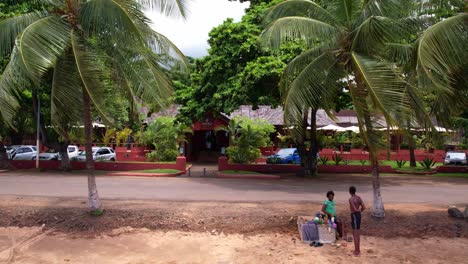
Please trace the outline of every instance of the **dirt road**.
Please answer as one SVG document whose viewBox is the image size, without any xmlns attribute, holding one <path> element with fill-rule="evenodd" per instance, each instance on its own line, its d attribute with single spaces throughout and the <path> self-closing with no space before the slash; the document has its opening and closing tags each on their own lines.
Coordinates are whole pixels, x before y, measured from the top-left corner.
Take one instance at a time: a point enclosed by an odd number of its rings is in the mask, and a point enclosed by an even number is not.
<svg viewBox="0 0 468 264">
<path fill-rule="evenodd" d="M 313 248 L 299 241 L 295 216 L 313 214 L 321 205 L 310 203 L 288 203 L 280 202 L 258 203 L 142 201 L 105 200 L 106 214 L 98 218 L 88 215 L 83 199 L 2 196 L 0 200 L 0 263 L 167 263 L 349 263 L 352 243 L 346 243 L 339 248 L 328 246 Z M 386 204 L 387 216 L 383 221 L 371 218 L 368 211 L 363 214 L 363 254 L 358 263 L 464 263 L 468 257 L 468 222 L 448 218 L 445 207 L 416 204 Z M 337 205 L 337 210 L 347 224 L 347 206 Z M 461 238 L 456 238 L 456 224 L 460 225 Z"/>
<path fill-rule="evenodd" d="M 369 202 L 372 198 L 371 178 L 367 175 L 332 175 L 328 174 L 312 179 L 292 178 L 276 181 L 254 180 L 233 180 L 209 178 L 147 178 L 98 176 L 97 181 L 100 196 L 109 199 L 142 199 L 176 201 L 239 201 L 243 202 L 278 201 L 296 201 L 323 202 L 325 191 L 332 189 L 336 192 L 336 203 L 346 203 L 348 198 L 348 189 L 350 185 L 355 185 L 363 198 Z M 444 205 L 455 203 L 463 203 L 468 201 L 468 179 L 398 176 L 383 176 L 382 181 L 382 193 L 385 203 L 422 203 Z M 87 182 L 84 174 L 51 172 L 36 173 L 29 171 L 0 173 L 0 195 L 42 196 L 49 197 L 85 197 L 87 193 Z"/>
</svg>

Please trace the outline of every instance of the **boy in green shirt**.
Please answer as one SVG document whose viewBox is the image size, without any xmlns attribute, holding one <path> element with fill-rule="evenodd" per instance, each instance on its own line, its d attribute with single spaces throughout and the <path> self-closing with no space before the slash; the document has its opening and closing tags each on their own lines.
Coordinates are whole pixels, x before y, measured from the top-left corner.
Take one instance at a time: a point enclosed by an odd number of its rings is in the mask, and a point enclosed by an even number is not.
<svg viewBox="0 0 468 264">
<path fill-rule="evenodd" d="M 330 220 L 334 217 L 334 222 L 336 223 L 337 227 L 337 231 L 340 237 L 343 237 L 343 232 L 342 234 L 343 229 L 342 222 L 336 218 L 336 211 L 334 199 L 334 192 L 330 190 L 326 194 L 327 198 L 323 203 L 321 211 L 325 214 L 327 215 Z"/>
</svg>

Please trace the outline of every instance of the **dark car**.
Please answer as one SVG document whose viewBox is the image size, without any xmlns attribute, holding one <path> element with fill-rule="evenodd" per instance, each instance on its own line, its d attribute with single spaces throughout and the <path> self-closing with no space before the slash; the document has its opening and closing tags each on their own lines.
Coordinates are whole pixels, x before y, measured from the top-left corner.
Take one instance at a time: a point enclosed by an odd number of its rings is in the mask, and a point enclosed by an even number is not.
<svg viewBox="0 0 468 264">
<path fill-rule="evenodd" d="M 284 148 L 286 149 L 281 149 L 275 154 L 267 157 L 267 163 L 272 164 L 298 164 L 300 163 L 300 159 L 299 154 L 296 148 Z"/>
</svg>

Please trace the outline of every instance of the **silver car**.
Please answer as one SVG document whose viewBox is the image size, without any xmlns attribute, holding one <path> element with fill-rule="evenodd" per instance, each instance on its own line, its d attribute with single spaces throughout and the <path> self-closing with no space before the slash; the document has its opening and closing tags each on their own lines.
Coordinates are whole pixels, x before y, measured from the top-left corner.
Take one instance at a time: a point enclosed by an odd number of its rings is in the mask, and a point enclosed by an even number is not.
<svg viewBox="0 0 468 264">
<path fill-rule="evenodd" d="M 94 147 L 92 148 L 93 160 L 96 161 L 115 161 L 116 159 L 116 155 L 113 149 L 108 147 Z M 77 157 L 72 160 L 85 161 L 86 159 L 86 152 L 82 151 Z"/>
<path fill-rule="evenodd" d="M 447 152 L 444 161 L 444 165 L 455 164 L 467 165 L 467 154 L 464 152 L 454 152 L 450 151 L 452 152 Z"/>
<path fill-rule="evenodd" d="M 37 150 L 36 146 L 21 146 L 17 148 L 12 156 L 13 156 L 13 160 L 34 160 L 32 159 L 36 157 Z"/>
<path fill-rule="evenodd" d="M 53 149 L 49 149 L 45 152 L 43 152 L 39 154 L 39 160 L 58 160 L 59 158 L 59 154 Z M 35 158 L 37 157 L 33 157 L 33 160 L 37 159 Z"/>
</svg>

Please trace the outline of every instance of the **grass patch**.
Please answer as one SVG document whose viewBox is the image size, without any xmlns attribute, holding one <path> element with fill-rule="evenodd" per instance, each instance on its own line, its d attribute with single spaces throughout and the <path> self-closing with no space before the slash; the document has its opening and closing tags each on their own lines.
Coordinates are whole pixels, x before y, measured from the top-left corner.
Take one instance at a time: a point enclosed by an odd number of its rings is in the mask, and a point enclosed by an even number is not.
<svg viewBox="0 0 468 264">
<path fill-rule="evenodd" d="M 149 173 L 177 173 L 181 172 L 179 170 L 169 169 L 151 169 L 149 170 L 142 170 L 134 171 L 132 172 Z"/>
<path fill-rule="evenodd" d="M 221 173 L 226 174 L 262 174 L 260 173 L 251 171 L 237 170 L 223 170 L 225 171 L 221 171 Z"/>
</svg>

